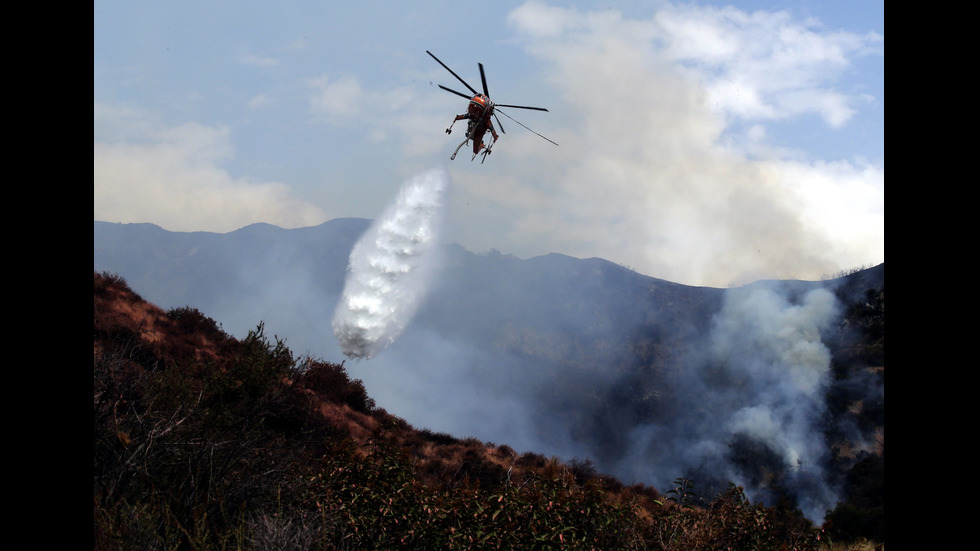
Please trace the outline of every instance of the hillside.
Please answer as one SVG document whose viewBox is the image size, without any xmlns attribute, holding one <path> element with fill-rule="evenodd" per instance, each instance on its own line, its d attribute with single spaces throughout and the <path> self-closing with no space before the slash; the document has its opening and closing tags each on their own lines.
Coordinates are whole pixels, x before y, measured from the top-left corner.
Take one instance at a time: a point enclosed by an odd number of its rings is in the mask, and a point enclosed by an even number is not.
<svg viewBox="0 0 980 551">
<path fill-rule="evenodd" d="M 669 489 L 627 484 L 597 472 L 591 462 L 565 462 L 533 452 L 518 453 L 510 446 L 416 428 L 378 406 L 359 380 L 350 378 L 344 366 L 309 357 L 295 357 L 280 338 L 268 339 L 261 323 L 242 340 L 227 335 L 216 322 L 191 306 L 164 310 L 146 302 L 117 275 L 94 274 L 94 452 L 95 548 L 267 549 L 430 548 L 521 548 L 690 549 L 711 547 L 774 549 L 790 541 L 799 549 L 815 549 L 820 533 L 793 507 L 768 507 L 750 501 L 736 485 L 715 496 L 697 495 L 693 480 L 679 479 Z M 846 363 L 876 352 L 874 344 L 851 347 Z M 872 318 L 856 311 L 850 320 L 866 322 Z"/>
<path fill-rule="evenodd" d="M 732 479 L 745 486 L 747 495 L 771 505 L 789 499 L 817 524 L 848 493 L 848 473 L 868 457 L 883 458 L 884 408 L 883 300 L 884 264 L 824 281 L 765 281 L 728 289 L 689 286 L 646 276 L 599 258 L 580 259 L 554 254 L 524 260 L 494 251 L 478 255 L 454 244 L 444 246 L 443 263 L 429 295 L 399 339 L 370 361 L 349 361 L 345 367 L 388 412 L 431 431 L 507 443 L 514 449 L 585 462 L 626 482 L 668 487 L 680 476 L 698 480 L 706 493 L 719 494 Z M 168 309 L 191 305 L 209 314 L 225 331 L 242 338 L 261 321 L 268 334 L 284 337 L 294 351 L 337 362 L 343 359 L 330 323 L 342 289 L 349 250 L 371 223 L 361 219 L 337 219 L 314 227 L 288 230 L 260 223 L 225 234 L 169 232 L 148 224 L 95 223 L 95 270 L 119 274 L 151 301 Z"/>
</svg>

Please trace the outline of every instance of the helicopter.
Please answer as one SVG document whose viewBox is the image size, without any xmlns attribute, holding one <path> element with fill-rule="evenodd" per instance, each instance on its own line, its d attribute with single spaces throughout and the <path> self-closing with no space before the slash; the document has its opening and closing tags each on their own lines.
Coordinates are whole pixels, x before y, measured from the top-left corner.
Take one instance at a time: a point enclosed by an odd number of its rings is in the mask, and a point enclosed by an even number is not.
<svg viewBox="0 0 980 551">
<path fill-rule="evenodd" d="M 546 108 L 504 104 L 497 104 L 490 100 L 483 64 L 478 63 L 483 89 L 483 93 L 478 92 L 427 49 L 426 52 L 471 91 L 473 95 L 465 94 L 442 85 L 437 85 L 442 89 L 469 100 L 466 114 L 456 116 L 448 129 L 444 130 L 447 134 L 451 133 L 453 124 L 459 120 L 468 119 L 469 121 L 464 140 L 457 147 L 450 159 L 454 160 L 458 152 L 471 139 L 473 143 L 473 154 L 471 161 L 482 151 L 481 165 L 490 153 L 498 138 L 491 119 L 496 119 L 501 132 L 505 134 L 502 123 L 495 113 L 500 113 L 526 129 L 557 146 L 557 143 L 527 127 L 499 108 L 501 107 L 534 110 L 548 112 Z M 489 146 L 483 143 L 483 137 L 488 129 L 494 138 Z"/>
</svg>

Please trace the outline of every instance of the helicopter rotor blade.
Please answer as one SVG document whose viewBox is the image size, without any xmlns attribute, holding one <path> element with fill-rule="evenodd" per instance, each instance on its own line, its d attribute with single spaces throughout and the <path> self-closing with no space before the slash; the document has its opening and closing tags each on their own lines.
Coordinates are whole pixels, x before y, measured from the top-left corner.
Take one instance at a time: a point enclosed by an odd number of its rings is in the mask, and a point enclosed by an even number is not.
<svg viewBox="0 0 980 551">
<path fill-rule="evenodd" d="M 501 122 L 499 118 L 499 116 L 498 118 L 495 111 L 494 113 L 494 118 L 497 122 L 497 124 L 501 132 L 501 133 L 505 133 Z"/>
<path fill-rule="evenodd" d="M 488 90 L 483 64 L 482 63 L 478 63 L 484 94 L 488 97 L 490 97 Z"/>
<path fill-rule="evenodd" d="M 440 88 L 447 91 L 467 99 L 471 99 L 473 97 L 470 95 L 464 94 L 455 90 L 453 90 L 442 85 L 438 85 L 439 87 Z"/>
<path fill-rule="evenodd" d="M 498 107 L 516 108 L 523 109 L 543 111 L 548 112 L 548 109 L 544 108 L 537 107 L 521 106 L 516 105 L 498 104 L 494 104 Z"/>
<path fill-rule="evenodd" d="M 470 90 L 472 91 L 475 96 L 478 92 L 471 86 L 467 83 L 446 65 L 433 54 L 430 51 L 426 50 L 427 53 L 441 65 Z"/>
<path fill-rule="evenodd" d="M 552 140 L 536 132 L 507 114 L 503 111 L 496 111 L 502 113 L 508 118 L 521 126 L 542 138 L 552 143 L 557 146 L 560 145 Z"/>
</svg>

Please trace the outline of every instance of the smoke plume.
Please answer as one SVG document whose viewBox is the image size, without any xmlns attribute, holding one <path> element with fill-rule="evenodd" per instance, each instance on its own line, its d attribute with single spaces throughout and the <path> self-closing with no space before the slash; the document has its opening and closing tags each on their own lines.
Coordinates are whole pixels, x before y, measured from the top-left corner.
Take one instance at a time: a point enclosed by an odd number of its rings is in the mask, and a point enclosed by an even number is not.
<svg viewBox="0 0 980 551">
<path fill-rule="evenodd" d="M 708 490 L 720 492 L 726 480 L 741 484 L 752 499 L 771 503 L 778 491 L 792 496 L 807 517 L 818 522 L 836 502 L 837 494 L 824 471 L 829 452 L 822 428 L 826 412 L 824 397 L 830 378 L 830 352 L 820 335 L 837 316 L 839 307 L 835 296 L 827 289 L 815 289 L 797 297 L 766 283 L 729 290 L 708 334 L 670 381 L 676 404 L 669 421 L 636 427 L 631 435 L 638 444 L 623 465 L 648 471 L 639 478 L 663 477 L 667 472 L 684 473 L 701 482 L 719 485 Z"/>
<path fill-rule="evenodd" d="M 428 287 L 428 282 L 438 263 L 437 243 L 442 213 L 443 195 L 449 176 L 442 170 L 432 170 L 412 177 L 403 184 L 396 199 L 352 248 L 343 294 L 335 311 L 332 327 L 342 351 L 347 357 L 369 359 L 392 343 L 399 336 L 413 316 Z"/>
</svg>

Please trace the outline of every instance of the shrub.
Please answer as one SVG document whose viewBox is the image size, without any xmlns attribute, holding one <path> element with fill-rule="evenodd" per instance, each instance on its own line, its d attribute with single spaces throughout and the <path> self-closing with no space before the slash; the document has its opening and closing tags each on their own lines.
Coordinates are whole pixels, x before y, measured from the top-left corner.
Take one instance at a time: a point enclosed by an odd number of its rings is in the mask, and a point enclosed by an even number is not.
<svg viewBox="0 0 980 551">
<path fill-rule="evenodd" d="M 209 339 L 214 342 L 223 342 L 229 337 L 221 328 L 219 324 L 212 319 L 206 316 L 195 308 L 188 307 L 172 308 L 167 313 L 167 317 L 174 322 L 175 328 L 181 335 L 196 336 L 202 336 Z"/>
<path fill-rule="evenodd" d="M 316 393 L 320 398 L 348 405 L 356 411 L 368 413 L 375 409 L 375 401 L 368 396 L 362 381 L 358 379 L 351 379 L 346 372 L 341 364 L 332 363 L 307 359 L 297 380 L 297 384 Z"/>
<path fill-rule="evenodd" d="M 434 432 L 429 429 L 424 428 L 420 430 L 420 435 L 423 439 L 434 443 L 438 445 L 443 445 L 443 446 L 455 444 L 460 442 L 459 439 L 449 434 L 442 432 Z"/>
<path fill-rule="evenodd" d="M 295 451 L 267 423 L 277 412 L 285 395 L 283 379 L 292 369 L 292 356 L 280 340 L 271 345 L 260 327 L 237 345 L 235 353 L 218 364 L 200 366 L 175 364 L 165 358 L 155 370 L 133 362 L 133 350 L 144 345 L 138 336 L 107 349 L 95 360 L 94 470 L 97 540 L 106 544 L 101 548 L 212 547 L 218 537 L 231 538 L 241 513 L 274 502 L 277 490 L 285 485 L 297 466 Z"/>
</svg>

